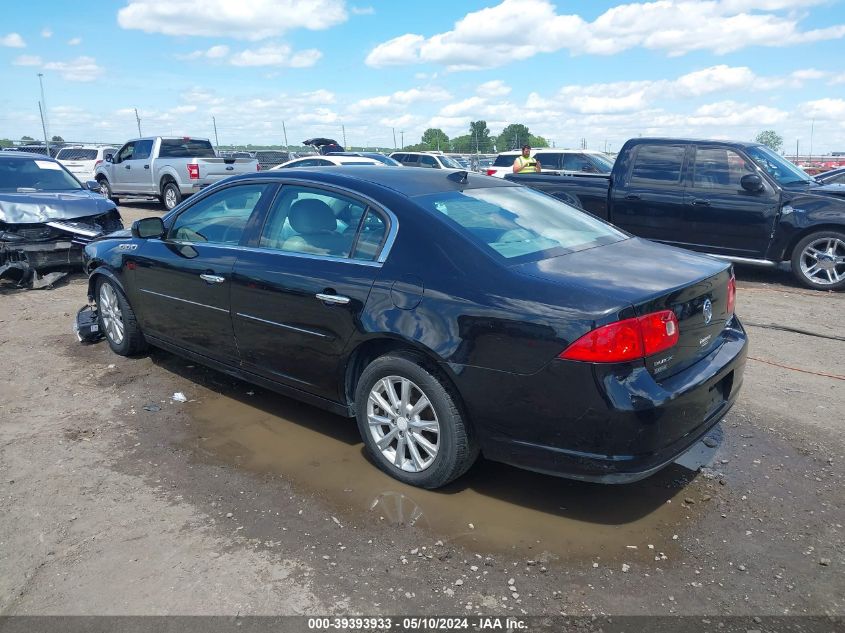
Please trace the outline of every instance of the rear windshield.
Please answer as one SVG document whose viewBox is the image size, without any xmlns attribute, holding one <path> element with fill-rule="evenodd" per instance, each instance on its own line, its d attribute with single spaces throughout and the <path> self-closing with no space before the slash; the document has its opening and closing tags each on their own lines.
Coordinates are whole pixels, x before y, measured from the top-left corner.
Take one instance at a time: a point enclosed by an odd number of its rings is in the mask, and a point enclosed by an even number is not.
<svg viewBox="0 0 845 633">
<path fill-rule="evenodd" d="M 81 184 L 58 163 L 52 160 L 10 158 L 0 157 L 0 192 L 17 192 L 21 193 L 43 191 L 56 191 L 77 190 L 81 189 Z"/>
<path fill-rule="evenodd" d="M 95 160 L 97 157 L 97 149 L 63 149 L 58 153 L 57 158 L 61 160 Z"/>
<path fill-rule="evenodd" d="M 627 239 L 627 235 L 607 224 L 552 197 L 526 187 L 492 187 L 444 192 L 417 197 L 413 199 L 427 209 L 448 217 L 460 231 L 485 249 L 513 263 L 517 263 L 557 256 Z"/>
<path fill-rule="evenodd" d="M 217 157 L 211 143 L 207 140 L 193 139 L 162 139 L 159 156 L 165 158 L 210 158 Z"/>
<path fill-rule="evenodd" d="M 511 155 L 499 154 L 496 158 L 493 164 L 494 167 L 508 167 L 512 166 L 518 155 Z"/>
</svg>

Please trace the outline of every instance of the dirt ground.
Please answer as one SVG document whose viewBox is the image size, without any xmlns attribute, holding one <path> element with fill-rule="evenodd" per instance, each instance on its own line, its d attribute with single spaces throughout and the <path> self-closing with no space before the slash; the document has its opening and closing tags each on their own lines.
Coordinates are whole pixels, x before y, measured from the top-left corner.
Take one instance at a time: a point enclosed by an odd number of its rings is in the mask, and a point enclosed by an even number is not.
<svg viewBox="0 0 845 633">
<path fill-rule="evenodd" d="M 644 481 L 621 487 L 570 482 L 483 461 L 445 490 L 430 492 L 407 487 L 385 476 L 365 459 L 355 424 L 157 350 L 131 360 L 114 355 L 105 343 L 79 345 L 71 329 L 74 313 L 85 302 L 86 280 L 77 274 L 49 291 L 0 290 L 0 492 L 0 614 L 571 614 L 633 614 L 845 615 L 845 496 L 843 492 L 845 404 L 845 343 L 842 324 L 845 295 L 804 291 L 783 271 L 739 268 L 738 310 L 752 341 L 740 402 L 721 424 L 721 446 L 687 457 L 709 462 L 700 473 L 677 464 Z M 121 207 L 125 222 L 161 211 L 153 204 L 134 203 Z M 171 398 L 177 391 L 187 396 L 184 404 Z"/>
</svg>

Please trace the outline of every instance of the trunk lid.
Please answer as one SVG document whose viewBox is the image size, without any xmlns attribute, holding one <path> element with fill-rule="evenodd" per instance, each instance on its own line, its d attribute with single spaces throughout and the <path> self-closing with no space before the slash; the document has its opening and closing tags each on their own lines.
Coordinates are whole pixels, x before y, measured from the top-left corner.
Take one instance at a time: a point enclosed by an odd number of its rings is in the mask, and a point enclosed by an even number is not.
<svg viewBox="0 0 845 633">
<path fill-rule="evenodd" d="M 199 166 L 199 181 L 205 184 L 209 184 L 228 177 L 257 171 L 258 160 L 250 158 L 196 158 L 189 162 Z"/>
<path fill-rule="evenodd" d="M 657 378 L 667 377 L 684 370 L 711 352 L 722 343 L 725 326 L 730 316 L 727 312 L 728 284 L 731 274 L 730 265 L 706 256 L 633 237 L 616 243 L 557 257 L 515 266 L 515 271 L 554 282 L 575 285 L 630 305 L 632 310 L 621 318 L 644 315 L 664 310 L 673 310 L 678 320 L 680 338 L 674 347 L 645 359 L 646 368 Z M 596 328 L 606 323 L 596 323 Z"/>
</svg>

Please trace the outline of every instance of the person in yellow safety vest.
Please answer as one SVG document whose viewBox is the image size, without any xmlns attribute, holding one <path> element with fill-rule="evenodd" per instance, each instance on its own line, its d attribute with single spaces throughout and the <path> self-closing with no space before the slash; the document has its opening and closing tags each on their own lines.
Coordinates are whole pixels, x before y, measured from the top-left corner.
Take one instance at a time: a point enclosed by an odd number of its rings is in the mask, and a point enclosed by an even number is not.
<svg viewBox="0 0 845 633">
<path fill-rule="evenodd" d="M 535 158 L 530 156 L 530 145 L 522 145 L 522 154 L 515 159 L 512 169 L 513 173 L 539 173 L 541 170 L 540 162 Z"/>
</svg>

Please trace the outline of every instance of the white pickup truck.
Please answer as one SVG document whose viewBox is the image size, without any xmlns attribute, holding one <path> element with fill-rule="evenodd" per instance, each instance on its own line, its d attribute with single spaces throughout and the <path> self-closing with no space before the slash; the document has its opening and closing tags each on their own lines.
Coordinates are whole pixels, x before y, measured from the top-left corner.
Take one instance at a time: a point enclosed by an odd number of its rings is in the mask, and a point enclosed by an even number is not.
<svg viewBox="0 0 845 633">
<path fill-rule="evenodd" d="M 117 204 L 119 195 L 157 197 L 168 210 L 172 209 L 186 196 L 197 192 L 202 188 L 215 182 L 231 176 L 258 171 L 258 160 L 249 158 L 218 158 L 209 139 L 182 137 L 164 137 L 158 136 L 130 140 L 111 157 L 96 167 L 95 176 L 103 193 Z"/>
</svg>

